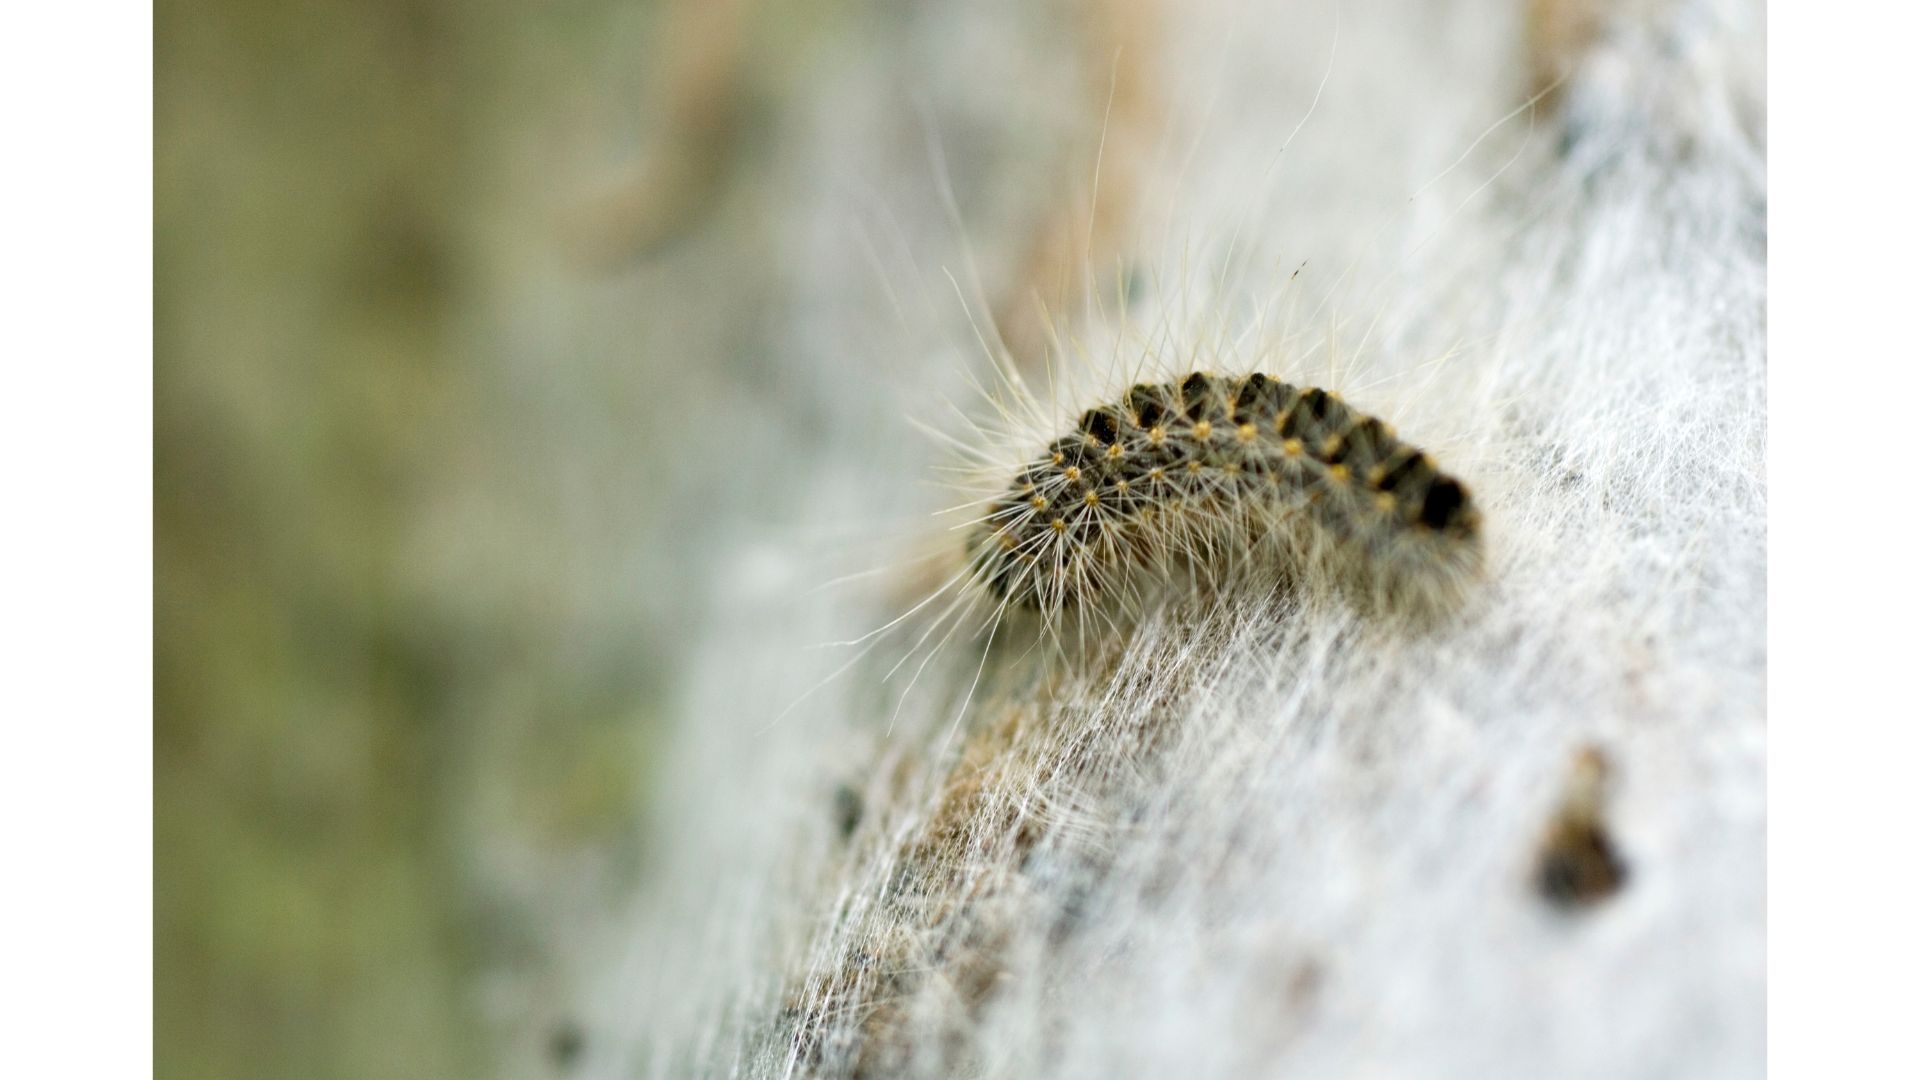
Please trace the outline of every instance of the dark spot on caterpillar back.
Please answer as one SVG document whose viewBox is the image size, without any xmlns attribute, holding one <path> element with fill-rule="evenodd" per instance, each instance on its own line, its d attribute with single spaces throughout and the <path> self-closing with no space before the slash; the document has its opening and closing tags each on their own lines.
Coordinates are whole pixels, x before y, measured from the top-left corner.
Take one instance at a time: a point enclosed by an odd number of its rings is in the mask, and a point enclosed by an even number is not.
<svg viewBox="0 0 1920 1080">
<path fill-rule="evenodd" d="M 1236 423 L 1251 422 L 1254 417 L 1276 412 L 1286 386 L 1262 374 L 1255 373 L 1244 380 L 1235 395 L 1234 418 Z"/>
<path fill-rule="evenodd" d="M 1127 406 L 1134 416 L 1136 425 L 1142 428 L 1152 428 L 1159 425 L 1165 418 L 1169 410 L 1170 388 L 1142 384 L 1130 389 L 1127 399 Z"/>
<path fill-rule="evenodd" d="M 1180 385 L 1180 392 L 1184 414 L 1189 420 L 1197 422 L 1204 421 L 1218 422 L 1225 419 L 1221 384 L 1212 375 L 1196 372 L 1185 379 Z"/>
<path fill-rule="evenodd" d="M 1421 523 L 1431 528 L 1440 529 L 1449 526 L 1466 507 L 1468 497 L 1464 488 L 1451 478 L 1441 478 L 1431 484 L 1424 500 L 1420 518 Z"/>
<path fill-rule="evenodd" d="M 1428 483 L 1433 473 L 1432 466 L 1424 454 L 1405 447 L 1401 458 L 1384 472 L 1378 486 L 1383 492 L 1394 492 L 1403 482 L 1410 485 Z"/>
<path fill-rule="evenodd" d="M 1082 432 L 1101 445 L 1110 446 L 1117 442 L 1119 435 L 1118 419 L 1110 412 L 1104 409 L 1090 410 L 1083 415 L 1080 425 Z"/>
</svg>

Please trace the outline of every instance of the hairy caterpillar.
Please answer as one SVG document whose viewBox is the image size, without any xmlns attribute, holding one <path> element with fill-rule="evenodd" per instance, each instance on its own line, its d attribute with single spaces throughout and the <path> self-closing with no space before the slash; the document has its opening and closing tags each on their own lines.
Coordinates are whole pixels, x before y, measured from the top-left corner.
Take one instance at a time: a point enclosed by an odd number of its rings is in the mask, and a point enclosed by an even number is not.
<svg viewBox="0 0 1920 1080">
<path fill-rule="evenodd" d="M 975 579 L 1003 602 L 1055 614 L 1117 589 L 1136 596 L 1138 573 L 1187 568 L 1217 580 L 1255 562 L 1330 569 L 1388 604 L 1448 602 L 1481 564 L 1480 517 L 1466 488 L 1379 420 L 1347 407 L 1337 395 L 1256 373 L 1235 380 L 1197 371 L 1174 383 L 1134 385 L 1121 402 L 1089 409 L 1072 432 L 1053 441 L 1042 456 L 1025 466 L 976 524 L 969 543 Z"/>
</svg>

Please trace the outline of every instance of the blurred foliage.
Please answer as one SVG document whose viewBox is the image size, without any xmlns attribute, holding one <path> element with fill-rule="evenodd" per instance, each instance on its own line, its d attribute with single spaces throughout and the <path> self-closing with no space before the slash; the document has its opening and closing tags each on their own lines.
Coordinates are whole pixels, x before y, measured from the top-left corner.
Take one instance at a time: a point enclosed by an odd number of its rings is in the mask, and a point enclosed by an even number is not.
<svg viewBox="0 0 1920 1080">
<path fill-rule="evenodd" d="M 648 669 L 639 659 L 596 681 L 546 664 L 538 649 L 552 628 L 505 614 L 540 583 L 504 582 L 472 604 L 437 580 L 420 550 L 422 516 L 484 456 L 485 390 L 467 349 L 484 237 L 478 218 L 508 102 L 543 70 L 565 71 L 602 29 L 604 2 L 518 7 L 449 0 L 163 0 L 156 12 L 156 1075 L 163 1077 L 473 1076 L 485 1061 L 473 979 L 503 938 L 470 888 L 471 790 L 504 787 L 510 815 L 555 847 L 607 838 L 629 824 L 642 749 L 631 720 L 646 713 Z M 487 738 L 483 702 L 516 685 L 508 736 Z M 543 754 L 516 756 L 537 738 Z"/>
<path fill-rule="evenodd" d="M 444 323 L 458 272 L 451 218 L 459 202 L 457 125 L 448 122 L 457 73 L 431 42 L 452 4 L 162 4 L 157 12 L 156 285 L 156 1076 L 459 1075 L 465 1035 L 455 982 L 461 944 L 452 913 L 433 898 L 449 889 L 450 873 L 435 819 L 450 656 L 408 611 L 407 586 L 391 555 L 420 453 L 447 411 Z"/>
</svg>

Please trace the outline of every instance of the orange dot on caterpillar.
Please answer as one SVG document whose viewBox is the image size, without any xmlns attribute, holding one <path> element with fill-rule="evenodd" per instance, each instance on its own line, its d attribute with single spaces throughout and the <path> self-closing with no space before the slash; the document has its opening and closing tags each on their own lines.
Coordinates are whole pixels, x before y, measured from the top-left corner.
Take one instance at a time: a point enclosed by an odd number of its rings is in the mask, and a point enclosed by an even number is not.
<svg viewBox="0 0 1920 1080">
<path fill-rule="evenodd" d="M 1421 451 L 1400 441 L 1389 426 L 1317 388 L 1299 388 L 1261 373 L 1229 379 L 1198 371 L 1172 383 L 1136 385 L 1119 401 L 1084 412 L 1077 431 L 1060 437 L 1022 468 L 974 526 L 969 546 L 973 579 L 1006 604 L 1058 613 L 1104 595 L 1140 596 L 1158 579 L 1226 584 L 1242 573 L 1278 569 L 1304 579 L 1323 574 L 1392 606 L 1448 607 L 1482 567 L 1480 517 L 1466 488 Z M 1080 492 L 1049 513 L 1049 495 Z"/>
</svg>

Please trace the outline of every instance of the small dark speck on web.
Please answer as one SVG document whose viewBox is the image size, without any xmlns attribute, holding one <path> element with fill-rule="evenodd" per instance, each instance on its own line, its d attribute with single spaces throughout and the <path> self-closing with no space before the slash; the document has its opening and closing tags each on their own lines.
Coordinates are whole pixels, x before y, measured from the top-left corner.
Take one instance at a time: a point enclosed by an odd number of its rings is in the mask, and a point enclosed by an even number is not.
<svg viewBox="0 0 1920 1080">
<path fill-rule="evenodd" d="M 580 1027 L 569 1020 L 556 1026 L 549 1035 L 548 1044 L 548 1055 L 555 1065 L 563 1069 L 569 1068 L 577 1062 L 584 1048 L 585 1036 Z"/>
<path fill-rule="evenodd" d="M 1535 889 L 1543 899 L 1561 910 L 1574 911 L 1592 907 L 1617 893 L 1627 881 L 1629 870 L 1617 850 L 1605 820 L 1605 800 L 1610 765 L 1604 753 L 1591 746 L 1578 753 L 1567 788 L 1542 840 L 1534 879 Z"/>
<path fill-rule="evenodd" d="M 857 829 L 864 815 L 864 804 L 861 794 L 849 785 L 841 784 L 836 789 L 833 796 L 833 818 L 839 837 L 844 840 L 850 838 Z"/>
</svg>

